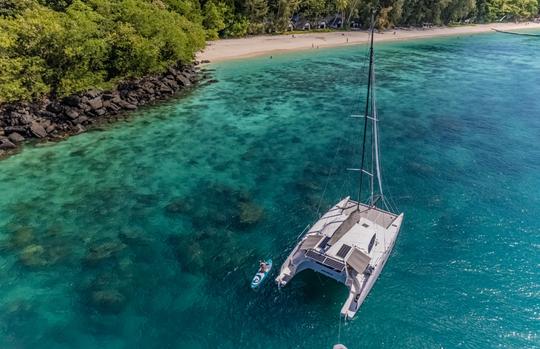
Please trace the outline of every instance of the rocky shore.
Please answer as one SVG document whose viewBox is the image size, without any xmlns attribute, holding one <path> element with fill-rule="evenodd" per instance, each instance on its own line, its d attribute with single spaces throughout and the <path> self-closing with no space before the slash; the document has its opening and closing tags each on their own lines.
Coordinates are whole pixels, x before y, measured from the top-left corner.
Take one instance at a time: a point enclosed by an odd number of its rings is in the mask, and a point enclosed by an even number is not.
<svg viewBox="0 0 540 349">
<path fill-rule="evenodd" d="M 40 101 L 5 104 L 0 106 L 0 158 L 15 153 L 21 144 L 31 139 L 52 140 L 58 140 L 84 132 L 93 125 L 100 122 L 114 121 L 120 118 L 123 113 L 134 110 L 141 106 L 170 97 L 178 92 L 189 88 L 198 82 L 201 77 L 199 70 L 195 64 L 169 68 L 164 74 L 125 81 L 119 84 L 115 90 L 109 91 L 91 90 L 83 93 L 60 98 L 44 98 Z"/>
</svg>

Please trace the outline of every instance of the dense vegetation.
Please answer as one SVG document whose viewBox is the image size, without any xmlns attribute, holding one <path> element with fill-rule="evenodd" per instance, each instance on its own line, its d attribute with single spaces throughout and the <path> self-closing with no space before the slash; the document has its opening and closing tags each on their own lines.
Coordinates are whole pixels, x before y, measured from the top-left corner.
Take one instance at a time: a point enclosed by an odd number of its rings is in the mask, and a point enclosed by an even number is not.
<svg viewBox="0 0 540 349">
<path fill-rule="evenodd" d="M 107 88 L 120 79 L 164 71 L 167 67 L 176 63 L 190 61 L 196 51 L 204 46 L 205 36 L 198 3 L 181 0 L 148 1 L 142 0 L 40 0 L 1 0 L 0 32 L 0 101 L 35 98 L 48 93 L 63 95 L 84 90 L 90 87 Z"/>
<path fill-rule="evenodd" d="M 64 95 L 84 90 L 92 87 L 107 88 L 123 78 L 162 72 L 170 65 L 191 61 L 196 51 L 203 47 L 206 39 L 285 31 L 309 23 L 313 26 L 331 22 L 338 27 L 346 27 L 354 23 L 365 27 L 372 9 L 372 1 L 362 0 L 0 0 L 0 102 L 36 98 L 45 94 Z M 444 24 L 455 22 L 482 22 L 498 20 L 521 20 L 538 15 L 539 0 L 380 0 L 379 28 L 405 25 Z"/>
</svg>

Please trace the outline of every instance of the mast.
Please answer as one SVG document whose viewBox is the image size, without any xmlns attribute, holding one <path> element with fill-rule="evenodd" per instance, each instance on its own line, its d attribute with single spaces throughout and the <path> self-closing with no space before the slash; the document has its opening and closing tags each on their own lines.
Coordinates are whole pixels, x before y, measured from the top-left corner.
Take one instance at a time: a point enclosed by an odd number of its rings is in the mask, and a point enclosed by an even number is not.
<svg viewBox="0 0 540 349">
<path fill-rule="evenodd" d="M 375 82 L 374 43 L 375 14 L 373 11 L 371 19 L 370 33 L 369 64 L 368 78 L 366 100 L 365 105 L 362 150 L 360 172 L 360 180 L 358 192 L 358 207 L 362 199 L 362 191 L 364 175 L 370 177 L 370 197 L 368 202 L 370 206 L 375 206 L 377 201 L 380 199 L 384 202 L 380 165 L 379 142 L 377 121 L 378 122 L 376 105 L 375 90 Z M 371 120 L 371 124 L 372 122 L 370 139 L 371 147 L 371 171 L 366 170 L 366 159 L 368 124 Z M 377 182 L 377 187 L 378 193 L 375 195 L 375 179 Z"/>
<path fill-rule="evenodd" d="M 365 170 L 366 145 L 368 125 L 368 120 L 370 109 L 370 101 L 372 85 L 373 63 L 374 54 L 373 50 L 374 32 L 374 13 L 372 13 L 371 20 L 370 32 L 371 38 L 370 38 L 369 61 L 368 81 L 367 86 L 367 93 L 365 105 L 363 134 L 362 149 L 361 163 L 360 170 L 360 178 L 358 194 L 358 208 L 362 199 L 362 191 L 364 174 L 368 175 L 372 177 L 374 175 Z M 372 188 L 374 186 L 370 185 Z"/>
</svg>

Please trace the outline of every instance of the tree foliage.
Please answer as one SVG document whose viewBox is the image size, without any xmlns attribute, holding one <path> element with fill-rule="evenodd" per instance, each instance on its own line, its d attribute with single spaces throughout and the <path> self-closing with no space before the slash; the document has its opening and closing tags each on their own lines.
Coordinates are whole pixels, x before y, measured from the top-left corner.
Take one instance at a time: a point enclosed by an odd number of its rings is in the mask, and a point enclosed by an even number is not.
<svg viewBox="0 0 540 349">
<path fill-rule="evenodd" d="M 202 24 L 198 2 L 190 2 L 177 0 L 155 1 L 137 0 L 84 0 L 62 1 L 58 0 L 22 1 L 0 0 L 11 5 L 4 7 L 0 21 L 0 66 L 2 73 L 0 80 L 0 102 L 37 98 L 44 94 L 64 95 L 96 87 L 107 88 L 121 79 L 162 72 L 171 65 L 190 62 L 196 52 L 204 46 L 205 33 Z M 199 16 L 191 13 L 194 8 Z"/>
<path fill-rule="evenodd" d="M 376 0 L 244 0 L 0 0 L 0 103 L 14 100 L 38 98 L 45 94 L 64 95 L 92 88 L 108 88 L 122 79 L 163 72 L 171 65 L 192 61 L 195 53 L 204 46 L 205 40 L 265 33 L 284 32 L 292 26 L 309 22 L 313 27 L 323 22 L 346 28 L 354 22 L 366 28 L 374 6 L 379 9 L 377 27 L 384 28 L 408 25 L 441 24 L 503 20 L 524 20 L 538 15 L 539 0 Z"/>
</svg>

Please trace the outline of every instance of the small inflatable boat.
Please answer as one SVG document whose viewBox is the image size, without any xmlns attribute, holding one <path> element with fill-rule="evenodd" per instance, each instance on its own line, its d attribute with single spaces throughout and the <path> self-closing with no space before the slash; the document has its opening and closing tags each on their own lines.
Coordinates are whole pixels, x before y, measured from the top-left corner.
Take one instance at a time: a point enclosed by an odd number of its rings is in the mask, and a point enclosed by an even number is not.
<svg viewBox="0 0 540 349">
<path fill-rule="evenodd" d="M 269 259 L 264 262 L 265 266 L 264 271 L 261 270 L 261 268 L 258 270 L 253 279 L 251 283 L 251 288 L 253 289 L 257 289 L 263 282 L 264 281 L 271 270 L 272 266 L 272 261 L 273 260 Z"/>
</svg>

